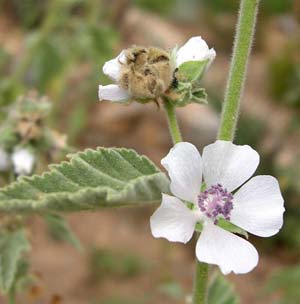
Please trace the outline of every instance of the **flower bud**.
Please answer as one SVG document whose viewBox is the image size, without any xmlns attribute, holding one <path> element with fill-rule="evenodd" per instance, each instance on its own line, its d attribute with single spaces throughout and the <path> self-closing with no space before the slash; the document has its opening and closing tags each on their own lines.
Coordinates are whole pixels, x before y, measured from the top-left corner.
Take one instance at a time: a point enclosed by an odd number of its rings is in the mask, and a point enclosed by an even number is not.
<svg viewBox="0 0 300 304">
<path fill-rule="evenodd" d="M 172 101 L 175 106 L 182 106 L 192 102 L 202 103 L 206 103 L 206 95 L 202 88 L 200 88 L 198 83 L 207 68 L 214 59 L 216 54 L 214 49 L 210 49 L 204 40 L 200 37 L 193 37 L 183 46 L 177 50 L 177 48 L 170 52 L 154 47 L 142 47 L 134 46 L 121 52 L 117 57 L 105 63 L 103 67 L 103 73 L 112 79 L 116 83 L 104 86 L 100 84 L 98 94 L 100 100 L 109 100 L 115 102 L 127 102 L 131 99 L 141 103 L 145 103 L 151 101 L 158 103 L 159 100 L 166 99 Z"/>
</svg>

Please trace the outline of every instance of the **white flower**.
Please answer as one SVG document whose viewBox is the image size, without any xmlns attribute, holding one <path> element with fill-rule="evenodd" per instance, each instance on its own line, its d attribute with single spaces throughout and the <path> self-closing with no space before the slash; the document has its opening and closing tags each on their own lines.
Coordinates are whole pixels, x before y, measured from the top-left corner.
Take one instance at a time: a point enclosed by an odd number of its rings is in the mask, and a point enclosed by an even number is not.
<svg viewBox="0 0 300 304">
<path fill-rule="evenodd" d="M 29 150 L 25 148 L 21 148 L 15 150 L 12 155 L 12 161 L 15 173 L 18 175 L 28 175 L 32 173 L 35 163 L 36 159 L 34 154 Z"/>
<path fill-rule="evenodd" d="M 249 146 L 239 146 L 227 141 L 218 141 L 204 148 L 202 158 L 194 145 L 185 142 L 175 145 L 161 162 L 168 172 L 171 180 L 170 189 L 176 197 L 163 194 L 162 204 L 152 216 L 150 221 L 153 237 L 164 237 L 170 241 L 186 243 L 192 238 L 197 222 L 202 223 L 203 229 L 196 245 L 196 254 L 198 261 L 218 265 L 224 274 L 232 272 L 239 274 L 251 271 L 258 264 L 258 254 L 254 246 L 244 239 L 222 228 L 217 225 L 220 218 L 226 219 L 235 225 L 257 236 L 268 237 L 277 233 L 283 225 L 284 202 L 277 181 L 274 177 L 266 175 L 254 177 L 247 181 L 254 173 L 259 163 L 259 154 Z M 206 190 L 201 192 L 202 181 L 206 185 Z M 193 208 L 188 208 L 186 202 L 192 203 Z"/>
<path fill-rule="evenodd" d="M 206 42 L 199 36 L 196 37 L 193 37 L 188 40 L 185 45 L 184 45 L 177 51 L 176 62 L 178 68 L 181 64 L 182 64 L 188 61 L 202 61 L 207 60 L 209 61 L 208 66 L 209 66 L 216 56 L 216 52 L 212 47 L 210 50 Z"/>
<path fill-rule="evenodd" d="M 121 72 L 121 65 L 126 63 L 126 57 L 124 49 L 117 57 L 106 62 L 103 67 L 103 73 L 108 76 L 112 80 L 116 82 L 119 80 Z"/>
<path fill-rule="evenodd" d="M 10 161 L 8 153 L 2 148 L 0 146 L 0 172 L 4 172 L 8 170 L 10 166 Z"/>
<path fill-rule="evenodd" d="M 109 84 L 111 85 L 104 85 L 106 86 L 99 85 L 98 94 L 99 100 L 108 100 L 117 102 L 121 101 L 125 101 L 129 99 L 130 97 L 127 91 L 122 88 L 118 85 L 114 84 Z"/>
<path fill-rule="evenodd" d="M 104 86 L 99 84 L 98 95 L 100 101 L 107 100 L 115 102 L 119 102 L 126 101 L 130 98 L 130 94 L 118 84 L 121 76 L 121 70 L 122 64 L 126 64 L 126 57 L 124 49 L 117 57 L 113 59 L 106 62 L 103 67 L 103 73 L 116 83 Z M 186 44 L 181 47 L 177 52 L 176 57 L 176 62 L 175 67 L 179 67 L 183 63 L 189 61 L 201 61 L 208 60 L 207 68 L 214 59 L 216 55 L 215 49 L 210 49 L 205 41 L 199 36 L 197 37 L 193 37 L 188 40 Z"/>
<path fill-rule="evenodd" d="M 116 102 L 120 101 L 124 101 L 126 100 L 130 97 L 127 91 L 123 89 L 118 85 L 116 84 L 109 84 L 111 85 L 102 86 L 104 85 L 99 85 L 98 94 L 99 100 L 105 100 L 116 101 Z M 103 67 L 103 73 L 116 83 L 118 82 L 121 74 L 121 65 L 126 63 L 125 51 L 122 51 L 117 57 L 113 59 L 106 62 Z"/>
</svg>

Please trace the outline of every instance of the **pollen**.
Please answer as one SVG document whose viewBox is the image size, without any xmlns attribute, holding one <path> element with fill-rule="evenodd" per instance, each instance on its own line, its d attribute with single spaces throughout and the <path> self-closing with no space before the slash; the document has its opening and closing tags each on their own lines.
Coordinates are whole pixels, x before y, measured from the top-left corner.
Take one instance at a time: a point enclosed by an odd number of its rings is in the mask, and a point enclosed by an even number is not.
<svg viewBox="0 0 300 304">
<path fill-rule="evenodd" d="M 219 218 L 223 218 L 226 220 L 230 220 L 230 215 L 233 208 L 233 195 L 225 188 L 220 184 L 216 184 L 218 185 L 213 185 L 208 189 L 201 193 L 198 197 L 198 205 L 200 209 L 207 217 L 212 219 L 216 225 Z"/>
</svg>

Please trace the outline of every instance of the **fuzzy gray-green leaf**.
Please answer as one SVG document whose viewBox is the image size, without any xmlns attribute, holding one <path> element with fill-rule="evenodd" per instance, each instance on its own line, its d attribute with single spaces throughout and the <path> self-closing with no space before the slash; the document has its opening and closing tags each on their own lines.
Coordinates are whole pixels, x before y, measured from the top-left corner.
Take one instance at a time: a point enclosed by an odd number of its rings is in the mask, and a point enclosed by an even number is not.
<svg viewBox="0 0 300 304">
<path fill-rule="evenodd" d="M 0 190 L 0 212 L 43 212 L 74 211 L 87 210 L 108 207 L 118 207 L 128 205 L 134 205 L 160 202 L 162 192 L 168 192 L 169 188 L 169 182 L 166 176 L 146 157 L 138 155 L 134 150 L 111 148 L 99 148 L 95 150 L 89 149 L 83 152 L 73 154 L 68 162 L 65 161 L 58 165 L 51 165 L 49 171 L 41 175 L 37 175 L 30 177 L 23 177 L 9 186 Z"/>
<path fill-rule="evenodd" d="M 23 230 L 18 230 L 13 232 L 5 231 L 1 231 L 0 236 L 0 288 L 3 293 L 7 293 L 11 287 L 14 282 L 15 276 L 16 275 L 19 261 L 23 252 L 29 250 L 30 246 L 26 238 L 25 234 Z"/>
</svg>

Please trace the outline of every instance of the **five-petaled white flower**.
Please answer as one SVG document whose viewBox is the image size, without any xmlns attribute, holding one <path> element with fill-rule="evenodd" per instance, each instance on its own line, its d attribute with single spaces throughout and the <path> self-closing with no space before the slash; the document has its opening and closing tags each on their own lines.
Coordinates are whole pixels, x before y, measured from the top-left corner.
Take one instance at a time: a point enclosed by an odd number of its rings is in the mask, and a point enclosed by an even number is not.
<svg viewBox="0 0 300 304">
<path fill-rule="evenodd" d="M 130 99 L 130 95 L 128 91 L 121 86 L 119 82 L 121 75 L 122 65 L 126 64 L 126 52 L 123 50 L 117 57 L 105 63 L 103 67 L 103 73 L 116 83 L 103 86 L 104 85 L 99 85 L 98 95 L 100 100 L 107 100 L 117 102 L 121 102 L 126 101 Z M 196 36 L 198 37 L 193 37 L 188 40 L 187 43 L 177 50 L 175 59 L 174 70 L 184 63 L 190 61 L 203 61 L 208 60 L 207 67 L 209 66 L 216 56 L 216 52 L 212 47 L 210 50 L 207 44 L 200 36 Z"/>
<path fill-rule="evenodd" d="M 196 254 L 198 261 L 218 265 L 224 275 L 233 272 L 238 274 L 250 272 L 258 264 L 258 254 L 254 246 L 244 239 L 218 226 L 218 219 L 222 218 L 255 235 L 263 237 L 268 237 L 277 233 L 283 224 L 284 203 L 277 180 L 273 176 L 263 175 L 254 177 L 247 181 L 254 173 L 259 163 L 259 154 L 249 146 L 236 145 L 228 141 L 217 141 L 204 148 L 202 158 L 194 145 L 184 142 L 176 144 L 161 162 L 168 172 L 171 180 L 170 189 L 176 197 L 163 194 L 161 205 L 152 216 L 150 221 L 153 237 L 164 237 L 170 241 L 186 243 L 191 239 L 198 221 L 204 226 L 196 246 Z M 192 203 L 192 208 L 187 207 L 187 202 Z M 202 182 L 204 182 L 205 190 L 203 190 Z"/>
</svg>

